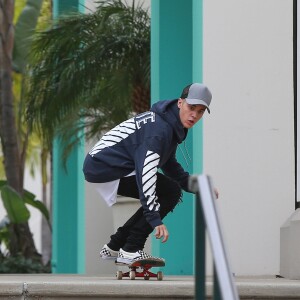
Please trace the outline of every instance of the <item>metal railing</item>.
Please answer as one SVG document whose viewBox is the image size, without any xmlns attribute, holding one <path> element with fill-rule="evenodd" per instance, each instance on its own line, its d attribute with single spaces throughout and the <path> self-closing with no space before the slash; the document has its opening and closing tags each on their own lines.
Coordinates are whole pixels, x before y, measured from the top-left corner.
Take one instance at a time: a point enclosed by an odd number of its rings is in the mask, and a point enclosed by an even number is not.
<svg viewBox="0 0 300 300">
<path fill-rule="evenodd" d="M 205 250 L 205 231 L 207 230 L 213 257 L 214 267 L 214 288 L 213 297 L 217 300 L 238 300 L 239 298 L 237 290 L 229 264 L 225 249 L 224 241 L 222 237 L 220 224 L 215 205 L 215 195 L 211 178 L 206 175 L 201 175 L 197 176 L 192 176 L 189 183 L 191 191 L 193 191 L 196 195 L 196 250 L 195 254 L 196 258 L 195 265 L 195 300 L 205 299 L 206 295 L 206 291 L 205 287 L 206 283 L 205 260 L 206 255 Z"/>
</svg>

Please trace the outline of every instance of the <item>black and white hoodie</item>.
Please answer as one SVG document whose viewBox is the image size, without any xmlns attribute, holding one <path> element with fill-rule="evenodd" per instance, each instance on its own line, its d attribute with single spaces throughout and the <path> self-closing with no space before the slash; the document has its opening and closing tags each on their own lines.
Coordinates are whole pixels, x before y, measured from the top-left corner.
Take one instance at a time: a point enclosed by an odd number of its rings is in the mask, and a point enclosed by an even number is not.
<svg viewBox="0 0 300 300">
<path fill-rule="evenodd" d="M 162 223 L 159 213 L 159 205 L 156 194 L 156 182 L 158 169 L 161 169 L 163 173 L 178 182 L 182 189 L 187 190 L 188 180 L 189 174 L 183 170 L 182 166 L 177 161 L 175 156 L 178 144 L 185 140 L 188 131 L 183 127 L 179 117 L 179 110 L 177 100 L 166 100 L 160 101 L 153 105 L 150 111 L 138 115 L 120 124 L 105 134 L 95 145 L 86 156 L 83 168 L 85 178 L 88 182 L 99 183 L 109 182 L 126 176 L 135 171 L 138 188 L 145 216 L 150 225 L 154 228 Z"/>
</svg>

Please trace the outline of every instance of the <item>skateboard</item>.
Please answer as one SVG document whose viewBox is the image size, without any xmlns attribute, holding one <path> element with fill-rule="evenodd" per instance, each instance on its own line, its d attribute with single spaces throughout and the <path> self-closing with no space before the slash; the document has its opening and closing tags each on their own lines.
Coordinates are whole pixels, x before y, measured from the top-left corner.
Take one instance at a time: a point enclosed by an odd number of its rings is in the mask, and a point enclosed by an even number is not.
<svg viewBox="0 0 300 300">
<path fill-rule="evenodd" d="M 163 260 L 155 259 L 139 259 L 141 260 L 137 260 L 130 264 L 116 262 L 116 265 L 121 266 L 126 266 L 130 269 L 129 270 L 128 272 L 123 272 L 119 270 L 116 275 L 117 279 L 120 280 L 124 277 L 127 277 L 133 280 L 137 277 L 140 277 L 145 279 L 149 281 L 150 277 L 156 278 L 160 281 L 163 280 L 163 274 L 160 270 L 156 273 L 151 272 L 150 269 L 153 267 L 161 267 L 165 266 L 165 262 Z M 138 269 L 142 269 L 139 272 Z"/>
</svg>

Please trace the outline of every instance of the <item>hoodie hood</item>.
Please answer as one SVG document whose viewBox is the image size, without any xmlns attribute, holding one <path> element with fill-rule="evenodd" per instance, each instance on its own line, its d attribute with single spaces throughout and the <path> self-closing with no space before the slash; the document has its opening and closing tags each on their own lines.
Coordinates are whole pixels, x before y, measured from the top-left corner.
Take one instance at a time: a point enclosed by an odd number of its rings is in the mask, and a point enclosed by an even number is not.
<svg viewBox="0 0 300 300">
<path fill-rule="evenodd" d="M 185 139 L 187 135 L 188 129 L 184 128 L 180 120 L 179 113 L 179 109 L 177 105 L 178 99 L 173 99 L 175 100 L 163 100 L 156 103 L 149 109 L 157 114 L 164 120 L 169 124 L 170 124 L 173 129 L 174 133 L 177 138 L 177 140 L 178 144 L 182 143 Z"/>
</svg>

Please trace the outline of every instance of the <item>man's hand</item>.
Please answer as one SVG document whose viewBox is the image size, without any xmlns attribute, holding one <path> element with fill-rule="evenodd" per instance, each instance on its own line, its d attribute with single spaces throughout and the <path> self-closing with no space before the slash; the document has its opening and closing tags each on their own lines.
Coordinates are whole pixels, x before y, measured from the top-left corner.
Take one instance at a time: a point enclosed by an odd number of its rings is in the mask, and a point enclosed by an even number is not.
<svg viewBox="0 0 300 300">
<path fill-rule="evenodd" d="M 155 228 L 155 235 L 156 239 L 160 239 L 163 238 L 162 243 L 164 243 L 168 240 L 169 234 L 167 229 L 165 225 L 163 224 L 161 225 L 160 225 L 156 227 Z"/>
</svg>

